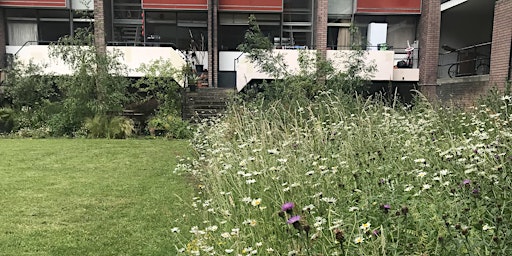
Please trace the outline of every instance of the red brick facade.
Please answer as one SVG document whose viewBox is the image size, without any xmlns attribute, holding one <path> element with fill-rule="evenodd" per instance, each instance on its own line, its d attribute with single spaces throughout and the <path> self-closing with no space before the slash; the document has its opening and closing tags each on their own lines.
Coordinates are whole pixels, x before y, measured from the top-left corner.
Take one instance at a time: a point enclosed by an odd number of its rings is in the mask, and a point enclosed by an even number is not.
<svg viewBox="0 0 512 256">
<path fill-rule="evenodd" d="M 491 54 L 489 82 L 490 86 L 496 86 L 499 88 L 503 89 L 506 81 L 509 79 L 512 37 L 512 0 L 498 0 L 496 2 L 494 14 L 493 28 Z"/>
<path fill-rule="evenodd" d="M 436 100 L 437 73 L 439 58 L 438 54 L 439 50 L 440 36 L 441 12 L 440 7 L 440 0 L 424 0 L 422 3 L 422 13 L 420 19 L 418 32 L 419 42 L 419 83 L 422 93 L 431 100 Z"/>
</svg>

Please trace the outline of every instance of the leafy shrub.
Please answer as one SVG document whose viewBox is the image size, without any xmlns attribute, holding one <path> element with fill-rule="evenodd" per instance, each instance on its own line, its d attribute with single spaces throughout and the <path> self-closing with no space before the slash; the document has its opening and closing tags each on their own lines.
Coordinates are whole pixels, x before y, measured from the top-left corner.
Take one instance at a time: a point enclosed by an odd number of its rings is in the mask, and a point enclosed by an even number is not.
<svg viewBox="0 0 512 256">
<path fill-rule="evenodd" d="M 27 138 L 32 138 L 36 139 L 47 138 L 51 136 L 51 132 L 50 128 L 46 127 L 32 128 L 25 127 L 18 130 L 14 133 L 13 134 L 14 137 Z"/>
<path fill-rule="evenodd" d="M 13 108 L 19 110 L 24 107 L 27 108 L 34 109 L 44 105 L 46 101 L 53 101 L 59 98 L 58 90 L 53 76 L 43 73 L 44 66 L 42 66 L 29 62 L 27 65 L 20 61 L 15 60 L 6 72 L 5 88 L 6 96 L 10 101 Z"/>
<path fill-rule="evenodd" d="M 0 133 L 7 133 L 11 132 L 14 126 L 14 111 L 10 108 L 0 108 Z"/>
<path fill-rule="evenodd" d="M 87 133 L 90 138 L 100 138 L 119 139 L 126 138 L 132 136 L 134 129 L 134 125 L 132 120 L 128 118 L 124 117 L 116 116 L 110 118 L 106 116 L 96 116 L 92 118 L 86 118 L 85 122 L 84 127 Z"/>
<path fill-rule="evenodd" d="M 140 72 L 144 73 L 144 77 L 138 80 L 135 86 L 138 88 L 138 93 L 143 96 L 141 100 L 142 102 L 150 100 L 156 100 L 158 103 L 158 112 L 176 115 L 181 112 L 182 89 L 176 81 L 182 79 L 184 75 L 183 70 L 179 70 L 175 69 L 169 60 L 159 59 L 149 64 L 143 64 L 139 69 Z"/>
<path fill-rule="evenodd" d="M 188 122 L 184 121 L 179 117 L 170 114 L 168 115 L 164 115 L 160 114 L 149 119 L 148 124 L 148 128 L 152 136 L 159 136 L 163 135 L 168 138 L 183 139 L 187 139 L 192 137 L 193 133 L 190 126 Z"/>
</svg>

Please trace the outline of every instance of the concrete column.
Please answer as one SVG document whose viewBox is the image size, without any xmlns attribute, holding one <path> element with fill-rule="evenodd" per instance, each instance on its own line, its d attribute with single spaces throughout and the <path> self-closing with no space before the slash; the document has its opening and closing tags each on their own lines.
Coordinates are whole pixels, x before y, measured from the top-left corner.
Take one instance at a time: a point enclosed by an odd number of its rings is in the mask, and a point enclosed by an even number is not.
<svg viewBox="0 0 512 256">
<path fill-rule="evenodd" d="M 495 4 L 494 15 L 492 41 L 490 63 L 489 86 L 495 86 L 503 91 L 505 83 L 509 78 L 511 55 L 512 33 L 512 20 L 511 16 L 512 10 L 512 0 L 497 0 Z"/>
<path fill-rule="evenodd" d="M 441 17 L 440 0 L 422 0 L 422 12 L 420 18 L 418 31 L 419 37 L 419 67 L 420 71 L 419 76 L 419 83 L 421 91 L 429 100 L 433 101 L 437 100 L 436 90 L 437 84 L 437 73 L 439 58 L 438 54 L 439 52 Z"/>
<path fill-rule="evenodd" d="M 94 0 L 94 43 L 99 52 L 104 53 L 106 52 L 105 19 L 104 21 L 105 14 L 104 16 L 104 1 L 102 0 Z"/>
</svg>

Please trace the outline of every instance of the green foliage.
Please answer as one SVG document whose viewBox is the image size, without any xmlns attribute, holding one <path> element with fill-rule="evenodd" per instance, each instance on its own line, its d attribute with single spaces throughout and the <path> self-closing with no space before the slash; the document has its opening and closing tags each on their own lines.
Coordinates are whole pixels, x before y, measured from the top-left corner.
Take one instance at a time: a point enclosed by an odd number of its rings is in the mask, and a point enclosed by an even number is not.
<svg viewBox="0 0 512 256">
<path fill-rule="evenodd" d="M 335 69 L 333 62 L 327 60 L 315 51 L 301 50 L 298 58 L 299 70 L 282 76 L 278 79 L 269 82 L 265 82 L 258 85 L 254 85 L 246 92 L 245 99 L 251 100 L 261 98 L 268 102 L 279 101 L 302 102 L 315 101 L 320 94 L 327 92 L 335 93 L 341 96 L 343 94 L 351 96 L 360 95 L 365 95 L 370 82 L 371 77 L 375 71 L 375 65 L 366 63 L 366 52 L 361 50 L 359 51 L 351 51 L 347 53 L 339 53 L 339 58 L 345 61 L 337 65 L 344 65 Z"/>
<path fill-rule="evenodd" d="M 8 133 L 13 130 L 14 124 L 14 111 L 10 108 L 0 108 L 0 133 Z"/>
<path fill-rule="evenodd" d="M 504 113 L 498 118 L 504 119 L 508 118 L 508 117 L 512 112 L 512 107 L 508 103 L 512 101 L 512 82 L 509 81 L 505 83 L 504 89 L 505 90 L 501 91 L 496 88 L 492 88 L 487 94 L 483 96 L 478 99 L 478 104 L 481 106 L 485 106 L 489 112 L 496 113 Z"/>
<path fill-rule="evenodd" d="M 16 138 L 28 138 L 39 139 L 51 137 L 51 130 L 47 127 L 31 128 L 27 127 L 23 127 L 18 130 L 14 133 L 10 134 L 11 137 Z"/>
<path fill-rule="evenodd" d="M 244 38 L 244 42 L 237 47 L 238 50 L 246 53 L 250 60 L 257 65 L 260 71 L 270 74 L 277 79 L 289 74 L 288 67 L 284 61 L 283 56 L 272 51 L 272 44 L 268 38 L 263 35 L 261 31 L 254 15 L 249 15 L 249 28 L 246 32 Z"/>
<path fill-rule="evenodd" d="M 55 78 L 50 74 L 43 74 L 44 67 L 35 64 L 31 62 L 25 64 L 19 61 L 14 61 L 6 73 L 5 88 L 6 97 L 10 107 L 14 110 L 14 130 L 18 130 L 22 128 L 26 128 L 32 130 L 44 127 L 49 119 L 56 112 L 52 112 L 54 104 L 61 100 L 58 86 Z"/>
<path fill-rule="evenodd" d="M 255 50 L 259 50 L 268 51 L 272 49 L 272 44 L 268 38 L 263 35 L 254 15 L 251 14 L 248 21 L 249 27 L 244 36 L 244 43 L 240 44 L 237 48 L 239 51 L 246 52 L 250 52 Z"/>
<path fill-rule="evenodd" d="M 187 225 L 194 237 L 183 237 L 179 246 L 187 255 L 209 248 L 209 254 L 222 254 L 227 250 L 246 255 L 255 251 L 280 255 L 509 255 L 512 251 L 509 242 L 512 238 L 509 228 L 512 223 L 512 213 L 509 207 L 512 163 L 510 159 L 512 136 L 507 125 L 510 120 L 496 118 L 505 114 L 506 108 L 500 108 L 501 112 L 493 113 L 481 106 L 474 112 L 462 112 L 444 108 L 438 109 L 420 101 L 413 109 L 390 108 L 378 100 L 324 91 L 314 101 L 304 102 L 276 101 L 264 104 L 241 104 L 232 107 L 229 115 L 199 126 L 192 142 L 199 157 L 178 170 L 191 174 L 204 186 L 191 203 L 205 221 L 190 221 Z M 287 202 L 294 202 L 294 208 L 288 211 L 280 207 Z M 500 103 L 508 108 L 512 103 L 509 98 L 504 97 Z M 287 224 L 295 215 L 300 215 L 300 220 L 293 224 Z M 185 225 L 181 220 L 174 225 Z"/>
<path fill-rule="evenodd" d="M 56 119 L 51 122 L 58 126 L 55 130 L 58 135 L 66 134 L 70 135 L 81 127 L 82 122 L 88 117 L 110 113 L 116 113 L 121 111 L 124 104 L 129 101 L 128 92 L 129 82 L 125 75 L 126 68 L 120 61 L 121 57 L 120 53 L 115 51 L 113 52 L 102 53 L 93 46 L 93 34 L 87 29 L 80 29 L 75 32 L 74 36 L 66 36 L 59 39 L 58 43 L 50 46 L 50 56 L 61 59 L 72 68 L 74 74 L 67 76 L 60 76 L 58 80 L 58 84 L 62 98 L 61 111 Z"/>
<path fill-rule="evenodd" d="M 25 64 L 19 61 L 14 61 L 6 73 L 5 88 L 6 95 L 10 101 L 13 108 L 19 111 L 22 107 L 35 108 L 45 105 L 47 101 L 57 100 L 59 97 L 57 88 L 54 79 L 51 75 L 42 73 L 44 68 L 31 62 Z"/>
<path fill-rule="evenodd" d="M 139 68 L 139 72 L 144 72 L 144 77 L 138 80 L 136 86 L 139 90 L 139 94 L 144 96 L 139 100 L 143 102 L 152 99 L 156 99 L 158 103 L 160 112 L 176 115 L 181 112 L 181 88 L 177 82 L 185 78 L 183 70 L 176 70 L 170 62 L 170 60 L 159 59 L 149 64 L 144 64 Z"/>
<path fill-rule="evenodd" d="M 330 69 L 326 72 L 327 76 L 327 89 L 350 95 L 358 94 L 363 96 L 366 92 L 366 88 L 371 84 L 371 78 L 376 70 L 376 66 L 372 63 L 367 63 L 366 58 L 367 52 L 362 50 L 353 50 L 346 53 L 339 53 L 337 57 L 344 60 L 343 64 L 344 68 L 343 71 L 337 71 L 331 72 Z"/>
<path fill-rule="evenodd" d="M 91 118 L 86 118 L 84 125 L 85 130 L 86 129 L 89 138 L 98 138 L 117 139 L 121 139 L 131 137 L 134 131 L 134 124 L 132 120 L 128 118 L 119 116 L 111 117 L 106 116 L 102 115 L 98 115 Z"/>
<path fill-rule="evenodd" d="M 265 82 L 256 87 L 256 90 L 250 91 L 248 98 L 252 99 L 258 97 L 254 92 L 258 93 L 263 92 L 260 96 L 270 102 L 276 100 L 295 101 L 312 100 L 320 94 L 327 91 L 351 95 L 359 95 L 364 94 L 371 78 L 375 70 L 375 65 L 366 61 L 366 56 L 367 52 L 362 50 L 359 46 L 354 45 L 353 50 L 347 53 L 339 53 L 337 57 L 343 59 L 343 63 L 336 63 L 344 67 L 335 67 L 333 62 L 327 60 L 319 53 L 315 51 L 301 50 L 298 58 L 299 70 L 292 72 L 288 71 L 288 67 L 284 61 L 283 56 L 272 50 L 272 46 L 270 42 L 261 32 L 255 19 L 252 15 L 249 21 L 250 29 L 246 32 L 244 44 L 239 45 L 238 49 L 244 52 L 248 57 L 261 71 L 271 75 L 275 80 L 269 83 Z M 356 33 L 358 29 L 351 29 Z M 288 96 L 285 98 L 281 97 L 284 95 Z"/>
<path fill-rule="evenodd" d="M 168 138 L 181 139 L 188 139 L 192 137 L 193 133 L 192 129 L 188 122 L 183 120 L 179 117 L 175 115 L 159 113 L 159 114 L 149 119 L 148 124 L 148 128 L 152 136 L 163 135 Z"/>
</svg>

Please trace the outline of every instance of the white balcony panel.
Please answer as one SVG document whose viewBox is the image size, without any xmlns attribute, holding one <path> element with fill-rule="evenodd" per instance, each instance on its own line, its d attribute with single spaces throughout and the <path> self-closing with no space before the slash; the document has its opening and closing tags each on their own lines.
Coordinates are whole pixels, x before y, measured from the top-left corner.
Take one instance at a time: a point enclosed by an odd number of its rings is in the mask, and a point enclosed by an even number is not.
<svg viewBox="0 0 512 256">
<path fill-rule="evenodd" d="M 394 69 L 393 72 L 393 81 L 400 81 L 415 82 L 419 81 L 419 69 L 415 68 L 403 68 L 401 69 Z"/>
<path fill-rule="evenodd" d="M 376 71 L 372 74 L 371 79 L 375 81 L 388 81 L 393 80 L 394 52 L 392 51 L 365 51 L 365 61 L 367 65 L 375 65 Z M 268 74 L 259 71 L 259 69 L 253 64 L 249 62 L 245 55 L 241 57 L 237 63 L 237 90 L 240 91 L 253 79 L 275 79 Z M 333 65 L 340 71 L 344 71 L 346 60 L 350 57 L 351 51 L 345 51 L 327 50 L 327 59 L 333 62 Z M 300 69 L 297 60 L 299 53 L 297 50 L 275 50 L 275 52 L 283 55 L 284 59 L 288 66 L 291 73 L 296 72 Z M 313 50 L 310 54 L 314 54 Z"/>
<path fill-rule="evenodd" d="M 112 51 L 116 50 L 120 51 L 122 58 L 121 62 L 127 66 L 127 72 L 126 76 L 131 77 L 140 77 L 145 74 L 138 70 L 142 64 L 150 64 L 154 61 L 160 59 L 169 60 L 176 69 L 180 69 L 185 64 L 184 55 L 180 52 L 171 48 L 151 47 L 139 47 L 121 46 L 111 47 L 107 47 L 107 51 Z M 48 51 L 49 47 L 41 45 L 28 45 L 24 47 L 14 46 L 6 46 L 6 52 L 10 54 L 16 54 L 17 59 L 25 63 L 29 63 L 31 61 L 35 64 L 44 65 L 44 73 L 58 75 L 71 74 L 71 70 L 62 60 L 49 57 Z M 179 81 L 180 85 L 184 86 L 183 81 Z"/>
<path fill-rule="evenodd" d="M 242 53 L 238 51 L 220 51 L 219 54 L 219 71 L 236 71 L 236 63 L 239 57 L 241 57 Z"/>
</svg>

